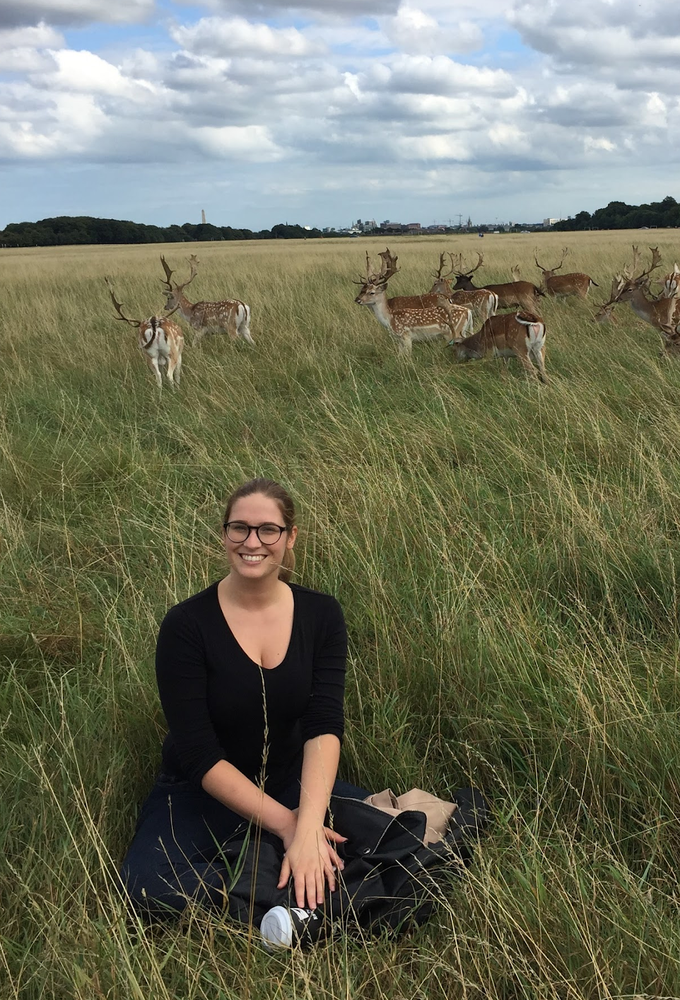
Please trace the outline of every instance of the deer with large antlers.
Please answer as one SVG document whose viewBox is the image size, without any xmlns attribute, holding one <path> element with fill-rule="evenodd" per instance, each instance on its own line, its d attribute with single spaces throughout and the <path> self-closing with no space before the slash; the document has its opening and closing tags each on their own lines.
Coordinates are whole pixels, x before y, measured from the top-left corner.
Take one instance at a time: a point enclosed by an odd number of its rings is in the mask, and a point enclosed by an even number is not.
<svg viewBox="0 0 680 1000">
<path fill-rule="evenodd" d="M 666 350 L 673 353 L 677 352 L 680 335 L 680 288 L 676 285 L 671 294 L 655 299 L 648 299 L 646 293 L 649 287 L 651 273 L 661 265 L 661 255 L 658 249 L 650 247 L 652 257 L 649 268 L 636 275 L 640 255 L 638 247 L 633 246 L 633 261 L 623 269 L 622 273 L 614 277 L 609 301 L 601 306 L 595 317 L 596 321 L 602 322 L 610 318 L 615 305 L 627 301 L 638 317 L 661 332 Z"/>
<path fill-rule="evenodd" d="M 389 279 L 398 271 L 397 258 L 387 249 L 379 254 L 382 261 L 380 272 L 371 273 L 370 255 L 366 254 L 366 277 L 360 280 L 361 290 L 355 299 L 356 304 L 368 306 L 381 324 L 388 328 L 397 343 L 400 355 L 410 355 L 413 341 L 432 339 L 440 336 L 458 338 L 472 331 L 472 315 L 469 309 L 452 304 L 443 296 L 432 294 L 387 298 L 386 289 Z"/>
<path fill-rule="evenodd" d="M 163 282 L 166 286 L 164 293 L 166 297 L 166 309 L 177 310 L 195 331 L 194 346 L 198 345 L 205 335 L 211 333 L 226 333 L 234 340 L 240 337 L 250 344 L 254 344 L 249 327 L 251 312 L 250 307 L 240 300 L 226 300 L 214 302 L 203 301 L 192 303 L 184 296 L 184 290 L 196 277 L 199 262 L 195 254 L 189 257 L 190 277 L 182 284 L 172 283 L 173 272 L 161 254 L 161 261 L 166 277 Z"/>
<path fill-rule="evenodd" d="M 483 322 L 488 318 L 496 313 L 498 306 L 498 296 L 493 292 L 486 289 L 480 289 L 473 291 L 466 291 L 462 290 L 452 291 L 450 277 L 454 272 L 454 254 L 448 253 L 451 260 L 451 269 L 443 275 L 445 253 L 441 252 L 438 271 L 434 273 L 435 281 L 430 290 L 430 294 L 437 294 L 445 296 L 453 304 L 464 306 L 471 309 L 474 315 L 478 317 Z"/>
<path fill-rule="evenodd" d="M 595 281 L 586 274 L 578 272 L 556 275 L 556 271 L 561 269 L 569 252 L 569 248 L 564 248 L 560 262 L 552 268 L 545 268 L 538 262 L 536 249 L 535 254 L 535 264 L 543 273 L 543 287 L 548 294 L 555 297 L 562 296 L 576 296 L 585 299 L 591 286 L 599 287 Z"/>
<path fill-rule="evenodd" d="M 154 315 L 145 320 L 133 320 L 123 314 L 122 305 L 116 298 L 114 289 L 109 279 L 105 278 L 113 304 L 118 314 L 117 319 L 138 329 L 138 345 L 155 377 L 158 388 L 162 389 L 161 367 L 165 367 L 168 381 L 176 388 L 180 381 L 184 336 L 180 326 L 170 318 L 171 312 L 161 316 Z"/>
<path fill-rule="evenodd" d="M 500 314 L 489 318 L 478 332 L 463 339 L 455 339 L 450 343 L 455 348 L 458 361 L 481 359 L 490 354 L 504 358 L 517 357 L 528 378 L 537 378 L 544 383 L 548 382 L 545 367 L 545 325 L 542 319 L 537 315 L 521 311 L 514 314 L 510 313 Z"/>
<path fill-rule="evenodd" d="M 531 282 L 523 281 L 515 281 L 510 283 L 492 284 L 481 286 L 486 290 L 494 292 L 498 298 L 498 308 L 519 308 L 529 313 L 538 313 L 539 300 L 546 294 Z M 483 255 L 478 251 L 478 261 L 475 267 L 466 269 L 460 254 L 458 267 L 454 272 L 456 276 L 456 282 L 453 287 L 455 291 L 460 289 L 470 291 L 478 290 L 472 281 L 472 276 L 483 264 Z"/>
</svg>

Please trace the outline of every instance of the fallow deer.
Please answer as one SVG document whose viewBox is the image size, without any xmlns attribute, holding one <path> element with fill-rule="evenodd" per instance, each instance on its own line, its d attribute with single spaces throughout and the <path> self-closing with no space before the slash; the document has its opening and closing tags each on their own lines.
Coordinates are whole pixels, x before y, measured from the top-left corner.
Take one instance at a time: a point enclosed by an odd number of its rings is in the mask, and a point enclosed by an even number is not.
<svg viewBox="0 0 680 1000">
<path fill-rule="evenodd" d="M 435 280 L 430 290 L 430 294 L 444 295 L 453 304 L 464 306 L 471 309 L 474 315 L 478 317 L 482 322 L 496 313 L 498 306 L 498 298 L 495 293 L 484 289 L 479 289 L 475 291 L 466 291 L 462 290 L 452 291 L 449 276 L 454 273 L 454 254 L 448 253 L 451 260 L 451 269 L 443 276 L 445 254 L 441 253 L 438 271 L 434 274 Z"/>
<path fill-rule="evenodd" d="M 458 361 L 466 361 L 483 358 L 489 354 L 507 359 L 511 357 L 518 358 L 527 376 L 532 379 L 537 377 L 544 383 L 548 382 L 545 367 L 545 346 L 546 334 L 544 321 L 537 315 L 521 311 L 514 314 L 509 313 L 496 315 L 488 319 L 477 333 L 464 339 L 455 339 L 450 343 L 455 348 Z"/>
<path fill-rule="evenodd" d="M 569 248 L 563 248 L 562 257 L 559 263 L 551 269 L 544 268 L 537 260 L 537 249 L 535 253 L 535 264 L 543 273 L 543 287 L 548 294 L 555 297 L 562 296 L 577 296 L 585 300 L 591 286 L 599 287 L 595 281 L 586 274 L 578 272 L 556 275 L 555 272 L 561 268 L 569 252 Z"/>
<path fill-rule="evenodd" d="M 498 308 L 519 308 L 529 313 L 538 312 L 539 300 L 546 294 L 531 282 L 523 281 L 516 281 L 510 283 L 490 284 L 481 287 L 494 293 L 498 296 Z M 457 281 L 453 287 L 455 291 L 460 289 L 470 291 L 477 290 L 472 281 L 472 275 L 483 263 L 483 255 L 478 252 L 478 264 L 473 268 L 464 268 L 461 255 L 459 259 L 459 268 L 455 272 Z"/>
<path fill-rule="evenodd" d="M 355 299 L 356 304 L 368 306 L 381 324 L 388 328 L 396 341 L 400 355 L 410 355 L 413 341 L 428 340 L 440 336 L 458 338 L 472 331 L 472 315 L 469 309 L 452 304 L 443 296 L 432 294 L 387 298 L 386 289 L 389 279 L 398 271 L 397 258 L 387 249 L 379 254 L 382 260 L 380 272 L 371 273 L 370 256 L 366 253 L 366 277 L 360 280 L 361 290 Z"/>
<path fill-rule="evenodd" d="M 166 377 L 175 389 L 180 381 L 184 338 L 181 328 L 170 317 L 170 313 L 160 316 L 153 315 L 146 320 L 133 320 L 125 316 L 122 311 L 122 304 L 116 300 L 114 288 L 108 278 L 105 279 L 113 304 L 118 314 L 117 319 L 138 329 L 138 345 L 155 377 L 158 388 L 162 390 L 162 380 L 160 367 L 166 367 Z"/>
<path fill-rule="evenodd" d="M 615 276 L 609 301 L 601 306 L 595 317 L 599 322 L 609 318 L 615 305 L 627 301 L 638 317 L 656 329 L 661 333 L 666 351 L 676 354 L 680 341 L 680 288 L 676 285 L 672 294 L 655 299 L 646 298 L 651 272 L 661 265 L 661 256 L 658 248 L 650 248 L 652 256 L 649 268 L 639 274 L 635 274 L 640 256 L 638 248 L 633 245 L 633 263 L 622 270 L 623 274 Z"/>
<path fill-rule="evenodd" d="M 196 278 L 198 261 L 195 255 L 189 257 L 190 277 L 182 284 L 173 284 L 171 280 L 173 273 L 162 254 L 161 262 L 166 275 L 165 283 L 166 309 L 176 309 L 195 331 L 193 343 L 196 347 L 207 333 L 227 333 L 233 341 L 240 337 L 250 344 L 254 344 L 249 328 L 251 313 L 250 307 L 240 300 L 206 301 L 192 303 L 184 296 L 184 289 Z"/>
</svg>

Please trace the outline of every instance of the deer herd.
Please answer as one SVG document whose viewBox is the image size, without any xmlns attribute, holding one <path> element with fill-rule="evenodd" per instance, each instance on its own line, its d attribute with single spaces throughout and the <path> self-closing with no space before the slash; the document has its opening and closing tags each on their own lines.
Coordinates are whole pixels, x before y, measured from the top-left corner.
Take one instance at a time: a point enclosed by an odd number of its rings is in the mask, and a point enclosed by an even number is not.
<svg viewBox="0 0 680 1000">
<path fill-rule="evenodd" d="M 585 300 L 591 287 L 597 285 L 589 275 L 579 272 L 558 275 L 570 250 L 564 249 L 559 263 L 547 269 L 534 257 L 542 276 L 541 286 L 520 279 L 519 265 L 511 268 L 512 282 L 476 287 L 471 278 L 484 263 L 481 252 L 474 267 L 466 266 L 462 254 L 441 253 L 431 289 L 421 295 L 387 297 L 387 283 L 398 270 L 396 257 L 387 249 L 380 254 L 380 269 L 374 270 L 366 253 L 366 273 L 358 283 L 362 286 L 354 302 L 367 306 L 392 336 L 401 355 L 410 356 L 413 342 L 444 337 L 460 362 L 491 356 L 505 358 L 516 357 L 528 377 L 546 382 L 545 359 L 546 328 L 540 313 L 540 301 L 546 297 L 575 296 Z M 193 346 L 197 346 L 206 334 L 219 333 L 254 344 L 250 331 L 251 307 L 239 300 L 190 302 L 183 292 L 198 274 L 198 258 L 189 256 L 190 275 L 182 284 L 172 282 L 173 271 L 161 255 L 166 312 L 141 320 L 127 318 L 109 279 L 105 278 L 118 319 L 138 329 L 138 344 L 154 375 L 159 389 L 162 385 L 161 368 L 165 368 L 168 381 L 176 388 L 180 380 L 184 337 L 181 327 L 171 317 L 178 313 L 194 331 Z M 633 260 L 613 277 L 610 299 L 600 307 L 594 318 L 597 323 L 611 321 L 616 304 L 628 302 L 638 317 L 657 329 L 662 337 L 664 355 L 680 354 L 680 268 L 678 264 L 660 281 L 661 289 L 655 294 L 651 291 L 652 274 L 662 263 L 658 248 L 651 248 L 650 267 L 640 271 L 640 249 L 633 245 Z M 474 320 L 482 322 L 478 332 L 473 332 Z M 445 271 L 447 256 L 451 267 Z"/>
</svg>

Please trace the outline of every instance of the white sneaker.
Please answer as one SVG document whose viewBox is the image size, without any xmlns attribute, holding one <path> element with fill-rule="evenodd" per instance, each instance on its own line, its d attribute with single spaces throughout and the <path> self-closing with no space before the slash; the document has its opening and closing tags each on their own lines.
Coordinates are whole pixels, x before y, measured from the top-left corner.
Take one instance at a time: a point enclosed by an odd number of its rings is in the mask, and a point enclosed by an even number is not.
<svg viewBox="0 0 680 1000">
<path fill-rule="evenodd" d="M 264 947 L 270 951 L 280 948 L 291 948 L 302 940 L 306 943 L 310 943 L 316 939 L 321 928 L 322 920 L 317 912 L 309 909 L 293 907 L 289 909 L 281 905 L 277 905 L 268 911 L 262 919 L 260 927 L 261 936 Z"/>
</svg>

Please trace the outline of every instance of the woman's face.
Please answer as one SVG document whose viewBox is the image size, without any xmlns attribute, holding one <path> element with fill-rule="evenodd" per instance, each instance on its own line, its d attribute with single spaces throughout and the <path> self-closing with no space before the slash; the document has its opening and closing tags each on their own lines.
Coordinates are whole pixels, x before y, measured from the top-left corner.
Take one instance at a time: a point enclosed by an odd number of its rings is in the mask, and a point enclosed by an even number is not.
<svg viewBox="0 0 680 1000">
<path fill-rule="evenodd" d="M 233 542 L 223 532 L 223 541 L 232 572 L 245 579 L 255 580 L 266 578 L 272 574 L 277 576 L 286 549 L 292 549 L 297 535 L 297 526 L 285 531 L 274 544 L 265 544 L 260 541 L 255 531 L 251 531 L 245 541 Z M 265 524 L 284 526 L 283 515 L 277 502 L 261 494 L 257 493 L 239 499 L 234 503 L 229 516 L 229 522 L 241 522 L 246 525 L 258 527 Z"/>
</svg>

